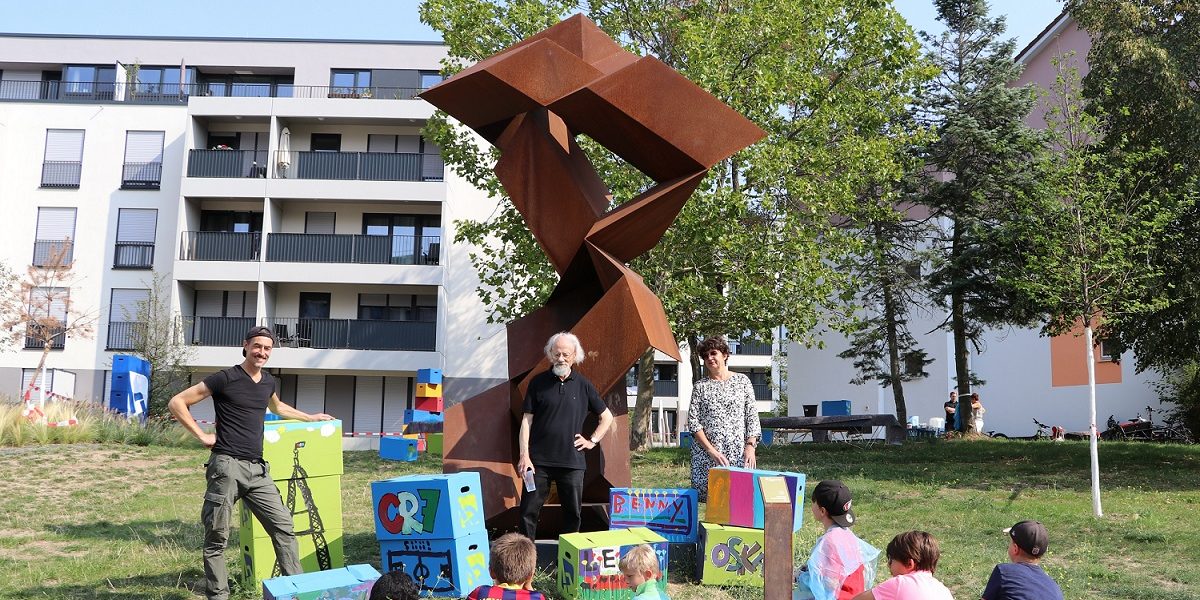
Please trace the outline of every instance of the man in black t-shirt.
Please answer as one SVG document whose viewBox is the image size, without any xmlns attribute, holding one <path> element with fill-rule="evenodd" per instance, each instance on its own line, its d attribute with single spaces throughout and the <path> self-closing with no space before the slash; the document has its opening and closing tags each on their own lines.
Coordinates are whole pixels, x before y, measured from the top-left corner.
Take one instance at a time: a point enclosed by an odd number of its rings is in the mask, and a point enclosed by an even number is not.
<svg viewBox="0 0 1200 600">
<path fill-rule="evenodd" d="M 563 512 L 563 533 L 579 532 L 583 482 L 586 463 L 583 452 L 595 448 L 611 426 L 613 416 L 590 381 L 571 368 L 584 360 L 585 355 L 577 337 L 569 332 L 560 332 L 550 338 L 545 348 L 545 354 L 553 368 L 532 378 L 524 398 L 523 413 L 518 440 L 519 452 L 518 473 L 525 477 L 527 471 L 532 471 L 536 489 L 522 493 L 520 508 L 522 534 L 535 540 L 539 514 L 548 494 L 550 482 L 555 481 Z M 599 415 L 599 424 L 590 437 L 586 438 L 580 433 L 588 411 Z"/>
<path fill-rule="evenodd" d="M 254 327 L 246 334 L 243 351 L 244 362 L 210 375 L 201 382 L 179 393 L 170 400 L 168 408 L 174 417 L 205 446 L 212 449 L 206 472 L 207 485 L 201 517 L 205 530 L 203 552 L 206 582 L 206 596 L 211 599 L 226 600 L 229 596 L 228 575 L 224 555 L 232 519 L 233 504 L 240 498 L 258 519 L 271 538 L 281 572 L 285 575 L 301 573 L 291 513 L 285 508 L 262 455 L 265 413 L 267 409 L 284 418 L 308 421 L 333 420 L 328 414 L 310 415 L 281 402 L 278 397 L 275 378 L 262 368 L 269 358 L 275 342 L 275 335 L 267 327 Z M 217 424 L 215 434 L 203 432 L 190 414 L 189 407 L 209 396 L 213 398 Z"/>
</svg>

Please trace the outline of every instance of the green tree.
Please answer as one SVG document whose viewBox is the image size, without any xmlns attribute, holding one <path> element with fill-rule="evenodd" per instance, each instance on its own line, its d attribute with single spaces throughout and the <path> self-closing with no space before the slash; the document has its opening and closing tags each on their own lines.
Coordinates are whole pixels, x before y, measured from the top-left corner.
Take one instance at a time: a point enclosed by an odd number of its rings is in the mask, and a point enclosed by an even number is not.
<svg viewBox="0 0 1200 600">
<path fill-rule="evenodd" d="M 947 30 L 937 37 L 921 34 L 940 73 L 928 86 L 917 109 L 920 118 L 936 130 L 936 139 L 922 151 L 926 167 L 920 201 L 947 224 L 934 238 L 935 259 L 929 281 L 933 300 L 949 315 L 941 326 L 952 333 L 954 369 L 960 400 L 961 430 L 966 430 L 972 415 L 967 398 L 974 380 L 968 366 L 969 344 L 980 350 L 980 337 L 986 326 L 1033 323 L 1038 312 L 1025 297 L 1006 283 L 1003 274 L 1020 250 L 1005 233 L 1005 223 L 1013 214 L 1015 202 L 1034 188 L 1037 157 L 1042 148 L 1042 136 L 1024 123 L 1036 99 L 1032 87 L 1009 87 L 1020 73 L 1020 66 L 1013 61 L 1014 41 L 1002 39 L 1005 29 L 1004 18 L 988 18 L 988 4 L 983 0 L 936 0 L 939 18 Z"/>
<path fill-rule="evenodd" d="M 167 414 L 166 405 L 173 395 L 187 386 L 191 369 L 188 364 L 194 355 L 194 348 L 184 342 L 184 321 L 171 307 L 170 300 L 171 279 L 169 275 L 153 273 L 149 283 L 147 297 L 136 305 L 132 314 L 125 315 L 126 319 L 136 324 L 129 338 L 131 352 L 150 363 L 151 369 L 149 396 L 147 405 L 149 416 L 163 416 Z"/>
<path fill-rule="evenodd" d="M 835 267 L 862 242 L 840 224 L 871 221 L 879 204 L 858 202 L 861 192 L 877 182 L 896 180 L 903 172 L 902 150 L 910 145 L 907 132 L 889 132 L 889 126 L 902 118 L 917 89 L 929 75 L 910 28 L 889 5 L 872 0 L 742 0 L 731 2 L 694 2 L 682 0 L 590 0 L 585 13 L 634 53 L 656 56 L 763 128 L 768 138 L 715 167 L 658 246 L 631 265 L 660 298 L 678 338 L 693 349 L 705 335 L 730 333 L 768 339 L 773 328 L 783 325 L 801 342 L 822 327 L 843 328 L 851 322 L 850 275 Z M 436 116 L 425 130 L 442 148 L 448 164 L 466 179 L 502 201 L 487 221 L 457 221 L 457 238 L 479 248 L 470 256 L 481 277 L 480 294 L 495 321 L 509 321 L 539 306 L 557 281 L 554 273 L 490 171 L 495 151 L 479 147 L 467 133 Z M 442 33 L 450 51 L 446 71 L 452 73 L 556 22 L 579 3 L 559 1 L 426 0 L 421 9 L 422 20 Z M 618 205 L 644 190 L 650 181 L 596 145 L 581 141 Z M 700 362 L 693 351 L 692 378 L 700 377 Z"/>
</svg>

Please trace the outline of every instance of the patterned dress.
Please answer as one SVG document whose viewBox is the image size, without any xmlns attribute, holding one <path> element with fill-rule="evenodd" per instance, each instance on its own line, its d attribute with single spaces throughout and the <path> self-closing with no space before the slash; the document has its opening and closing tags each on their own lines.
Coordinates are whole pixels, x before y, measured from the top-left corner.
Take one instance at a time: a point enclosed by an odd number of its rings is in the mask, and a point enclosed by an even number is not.
<svg viewBox="0 0 1200 600">
<path fill-rule="evenodd" d="M 761 439 L 761 429 L 752 384 L 745 374 L 732 372 L 730 377 L 724 381 L 708 378 L 701 380 L 693 387 L 688 416 L 688 430 L 694 433 L 702 430 L 710 443 L 728 459 L 731 466 L 744 467 L 744 445 L 749 438 Z M 692 443 L 691 476 L 692 487 L 697 490 L 701 501 L 706 501 L 708 482 L 708 470 L 717 465 L 698 441 Z"/>
</svg>

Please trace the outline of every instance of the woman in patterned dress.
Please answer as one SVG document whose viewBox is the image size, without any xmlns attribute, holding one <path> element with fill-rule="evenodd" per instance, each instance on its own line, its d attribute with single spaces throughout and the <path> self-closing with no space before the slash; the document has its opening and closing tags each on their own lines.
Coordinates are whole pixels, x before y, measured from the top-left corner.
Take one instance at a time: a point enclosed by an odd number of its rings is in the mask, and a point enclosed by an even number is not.
<svg viewBox="0 0 1200 600">
<path fill-rule="evenodd" d="M 703 341 L 697 350 L 708 376 L 694 385 L 688 413 L 688 430 L 693 433 L 691 472 L 692 487 L 697 490 L 701 501 L 707 500 L 708 472 L 711 467 L 728 466 L 756 468 L 755 448 L 762 435 L 752 384 L 745 374 L 730 371 L 727 365 L 730 349 L 723 337 L 715 336 Z"/>
</svg>

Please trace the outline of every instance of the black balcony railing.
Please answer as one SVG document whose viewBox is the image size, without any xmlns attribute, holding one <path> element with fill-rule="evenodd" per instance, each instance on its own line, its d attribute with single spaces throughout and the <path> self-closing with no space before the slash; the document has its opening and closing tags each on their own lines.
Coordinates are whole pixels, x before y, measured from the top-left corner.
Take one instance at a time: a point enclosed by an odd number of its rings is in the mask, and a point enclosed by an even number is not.
<svg viewBox="0 0 1200 600">
<path fill-rule="evenodd" d="M 147 162 L 143 163 L 123 163 L 121 189 L 141 189 L 156 190 L 160 188 L 162 169 L 162 162 Z"/>
<path fill-rule="evenodd" d="M 277 318 L 268 320 L 266 325 L 275 331 L 278 341 L 278 347 L 406 351 L 434 351 L 436 342 L 436 323 L 421 321 L 384 321 L 376 320 L 342 319 Z"/>
<path fill-rule="evenodd" d="M 267 167 L 267 150 L 210 150 L 192 149 L 189 153 L 187 177 L 226 178 L 261 178 L 266 177 Z"/>
<path fill-rule="evenodd" d="M 768 401 L 772 400 L 771 388 L 770 383 L 764 382 L 752 382 L 752 385 L 754 392 L 755 399 L 759 401 Z"/>
<path fill-rule="evenodd" d="M 656 380 L 654 383 L 654 395 L 657 397 L 678 397 L 678 381 L 672 380 Z"/>
<path fill-rule="evenodd" d="M 255 324 L 255 317 L 213 317 L 193 316 L 185 318 L 183 327 L 186 343 L 191 345 L 232 347 L 242 345 L 245 333 Z"/>
<path fill-rule="evenodd" d="M 106 350 L 116 350 L 127 351 L 137 349 L 138 343 L 143 340 L 146 332 L 146 324 L 142 322 L 109 322 L 108 327 Z"/>
<path fill-rule="evenodd" d="M 181 238 L 180 260 L 223 261 L 258 261 L 260 254 L 261 232 L 183 231 Z"/>
<path fill-rule="evenodd" d="M 331 98 L 401 100 L 408 100 L 413 99 L 425 89 L 417 87 L 404 87 L 370 86 L 361 87 L 349 86 L 292 86 L 292 96 L 298 98 Z"/>
<path fill-rule="evenodd" d="M 79 188 L 81 179 L 81 161 L 44 161 L 40 187 L 47 188 Z"/>
<path fill-rule="evenodd" d="M 154 253 L 155 246 L 153 242 L 116 242 L 114 254 L 114 262 L 113 267 L 119 269 L 149 269 L 153 267 Z"/>
<path fill-rule="evenodd" d="M 73 240 L 35 240 L 32 264 L 37 267 L 64 267 L 70 265 L 73 261 Z"/>
<path fill-rule="evenodd" d="M 63 327 L 56 327 L 46 328 L 35 323 L 30 323 L 27 327 L 27 331 L 24 346 L 25 349 L 43 349 L 47 335 L 42 334 L 47 332 L 50 339 L 50 349 L 55 350 L 65 348 L 66 336 L 66 329 Z"/>
<path fill-rule="evenodd" d="M 745 355 L 762 355 L 769 356 L 773 354 L 772 346 L 770 343 L 766 343 L 753 340 L 745 340 L 741 341 L 731 341 L 730 343 L 732 354 Z"/>
<path fill-rule="evenodd" d="M 150 104 L 186 104 L 191 96 L 243 97 L 291 97 L 293 86 L 289 83 L 242 83 L 208 82 L 187 84 L 171 83 L 130 83 L 100 82 L 47 80 L 43 81 L 0 81 L 0 100 L 22 101 L 73 102 L 119 102 Z"/>
<path fill-rule="evenodd" d="M 268 235 L 266 261 L 273 262 L 341 263 L 382 264 L 438 265 L 440 257 L 440 236 L 325 234 L 273 233 Z"/>
<path fill-rule="evenodd" d="M 322 151 L 279 151 L 277 156 L 281 174 L 286 178 L 299 179 L 392 181 L 441 181 L 444 176 L 444 161 L 439 154 L 404 153 L 327 152 Z"/>
</svg>

